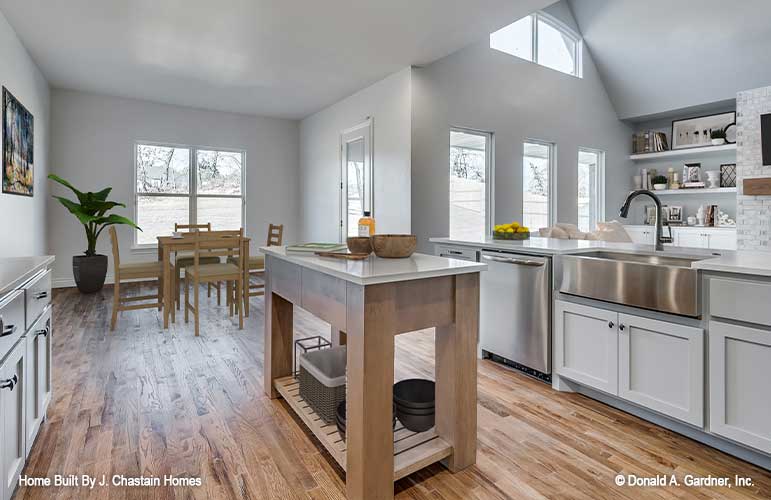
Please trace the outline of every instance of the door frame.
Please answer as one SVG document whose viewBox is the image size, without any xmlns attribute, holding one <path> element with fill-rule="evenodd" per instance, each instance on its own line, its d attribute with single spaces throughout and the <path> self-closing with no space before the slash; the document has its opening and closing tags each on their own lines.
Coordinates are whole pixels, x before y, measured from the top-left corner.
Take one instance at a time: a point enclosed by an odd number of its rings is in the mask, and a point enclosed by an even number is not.
<svg viewBox="0 0 771 500">
<path fill-rule="evenodd" d="M 484 237 L 492 237 L 493 233 L 495 205 L 495 192 L 494 188 L 495 168 L 494 160 L 495 156 L 495 132 L 459 126 L 451 126 L 447 136 L 450 141 L 449 146 L 447 150 L 449 155 L 452 144 L 450 139 L 452 132 L 458 132 L 485 137 L 485 198 L 485 226 Z M 449 192 L 449 184 L 451 181 L 448 176 L 448 194 Z M 449 232 L 449 212 L 448 214 L 448 234 Z"/>
<path fill-rule="evenodd" d="M 374 204 L 374 179 L 375 175 L 374 168 L 374 126 L 372 117 L 367 117 L 365 120 L 340 132 L 339 149 L 340 180 L 339 185 L 340 192 L 339 199 L 339 226 L 340 242 L 345 242 L 347 237 L 347 200 L 347 159 L 345 145 L 360 139 L 364 140 L 364 170 L 365 174 L 364 190 L 364 198 L 361 209 L 370 211 L 372 217 L 375 217 Z M 369 180 L 366 175 L 369 171 Z M 370 195 L 367 201 L 367 194 Z"/>
</svg>

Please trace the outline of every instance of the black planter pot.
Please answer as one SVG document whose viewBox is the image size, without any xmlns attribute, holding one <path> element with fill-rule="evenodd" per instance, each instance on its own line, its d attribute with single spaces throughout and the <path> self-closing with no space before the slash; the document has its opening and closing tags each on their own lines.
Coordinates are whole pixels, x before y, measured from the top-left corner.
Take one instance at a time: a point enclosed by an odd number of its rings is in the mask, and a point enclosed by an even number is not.
<svg viewBox="0 0 771 500">
<path fill-rule="evenodd" d="M 73 273 L 76 284 L 80 292 L 85 293 L 93 293 L 101 290 L 104 284 L 108 265 L 108 259 L 106 255 L 97 255 L 91 256 L 81 255 L 73 257 Z"/>
</svg>

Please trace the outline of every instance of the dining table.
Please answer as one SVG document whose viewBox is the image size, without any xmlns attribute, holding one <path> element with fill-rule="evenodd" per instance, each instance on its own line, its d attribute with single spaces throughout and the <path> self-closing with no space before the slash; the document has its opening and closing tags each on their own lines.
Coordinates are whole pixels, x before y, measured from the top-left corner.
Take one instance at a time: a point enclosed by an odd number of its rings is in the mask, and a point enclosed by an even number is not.
<svg viewBox="0 0 771 500">
<path fill-rule="evenodd" d="M 176 293 L 174 285 L 174 276 L 172 272 L 172 254 L 185 251 L 193 251 L 195 246 L 194 238 L 190 238 L 194 233 L 183 233 L 179 235 L 157 236 L 158 259 L 162 264 L 163 275 L 162 279 L 163 313 L 163 329 L 169 328 L 169 323 L 175 323 L 176 315 L 175 301 Z M 250 238 L 243 237 L 243 247 L 240 257 L 245 263 L 249 263 L 249 256 Z M 244 265 L 244 285 L 241 290 L 248 290 L 249 276 L 248 265 Z M 249 316 L 249 301 L 241 297 L 244 305 L 244 316 Z"/>
</svg>

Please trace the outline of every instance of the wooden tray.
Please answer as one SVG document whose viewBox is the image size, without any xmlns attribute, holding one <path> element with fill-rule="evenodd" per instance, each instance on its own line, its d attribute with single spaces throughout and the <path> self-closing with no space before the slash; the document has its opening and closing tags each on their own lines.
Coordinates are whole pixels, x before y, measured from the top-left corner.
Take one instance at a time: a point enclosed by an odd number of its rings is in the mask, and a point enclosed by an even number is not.
<svg viewBox="0 0 771 500">
<path fill-rule="evenodd" d="M 315 255 L 323 257 L 333 258 L 347 260 L 363 260 L 368 258 L 369 254 L 367 253 L 354 253 L 332 252 L 315 252 Z"/>
</svg>

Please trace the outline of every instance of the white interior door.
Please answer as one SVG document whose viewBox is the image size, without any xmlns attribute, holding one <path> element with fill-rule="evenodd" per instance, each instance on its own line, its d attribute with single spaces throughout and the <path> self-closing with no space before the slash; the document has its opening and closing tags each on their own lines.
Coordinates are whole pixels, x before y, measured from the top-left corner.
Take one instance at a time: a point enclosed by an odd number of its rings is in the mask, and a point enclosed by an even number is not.
<svg viewBox="0 0 771 500">
<path fill-rule="evenodd" d="M 348 236 L 358 236 L 358 221 L 365 211 L 369 211 L 374 218 L 372 151 L 372 118 L 368 119 L 356 126 L 341 132 L 340 148 L 341 154 L 341 180 L 340 241 L 344 242 Z"/>
</svg>

